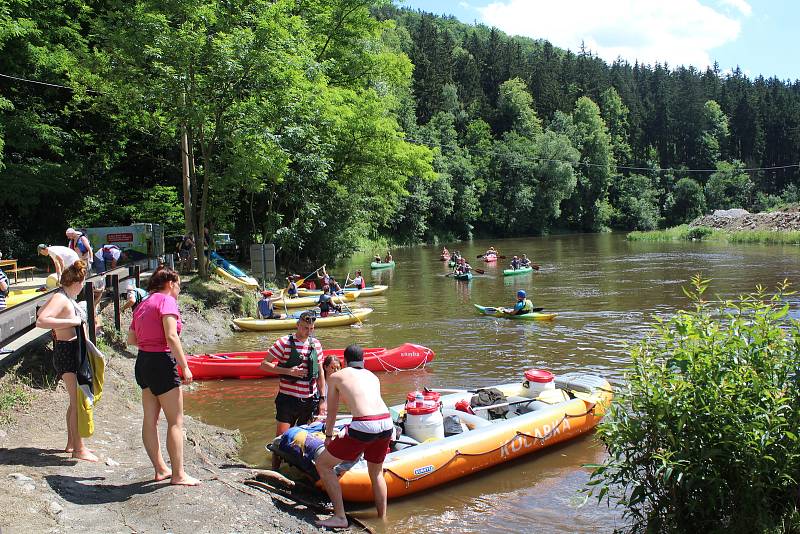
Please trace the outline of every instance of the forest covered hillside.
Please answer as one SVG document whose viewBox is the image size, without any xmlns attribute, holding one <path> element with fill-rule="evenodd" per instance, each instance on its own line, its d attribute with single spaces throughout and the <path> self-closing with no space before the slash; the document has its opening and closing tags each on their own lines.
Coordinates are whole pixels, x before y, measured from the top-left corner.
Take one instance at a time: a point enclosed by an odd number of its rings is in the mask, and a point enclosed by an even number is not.
<svg viewBox="0 0 800 534">
<path fill-rule="evenodd" d="M 508 36 L 497 30 L 391 6 L 377 0 L 255 0 L 101 3 L 85 0 L 10 0 L 0 14 L 0 175 L 6 191 L 0 198 L 0 248 L 6 256 L 32 256 L 37 242 L 61 242 L 65 226 L 107 226 L 137 222 L 163 222 L 169 233 L 183 233 L 187 216 L 194 227 L 230 232 L 243 244 L 262 240 L 277 243 L 281 265 L 332 260 L 374 242 L 414 243 L 427 240 L 618 229 L 647 229 L 687 222 L 711 210 L 739 207 L 757 211 L 798 200 L 798 148 L 800 144 L 800 87 L 797 82 L 663 65 L 607 64 L 586 50 L 576 54 L 533 39 Z M 188 184 L 188 209 L 184 211 L 183 173 Z"/>
</svg>

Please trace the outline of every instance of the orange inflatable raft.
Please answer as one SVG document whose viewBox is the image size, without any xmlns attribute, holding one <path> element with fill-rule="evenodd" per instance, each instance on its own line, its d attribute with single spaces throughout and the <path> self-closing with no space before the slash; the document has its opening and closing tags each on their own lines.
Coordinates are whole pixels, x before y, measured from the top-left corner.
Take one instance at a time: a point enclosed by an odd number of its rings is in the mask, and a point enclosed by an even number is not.
<svg viewBox="0 0 800 534">
<path fill-rule="evenodd" d="M 425 404 L 433 403 L 434 410 L 416 408 L 417 400 L 389 408 L 396 422 L 404 421 L 405 432 L 398 437 L 384 463 L 383 470 L 390 499 L 413 494 L 504 463 L 576 437 L 593 429 L 602 418 L 613 395 L 611 386 L 604 378 L 574 372 L 556 378 L 548 371 L 528 370 L 522 382 L 494 386 L 507 397 L 495 406 L 505 405 L 509 410 L 503 418 L 490 419 L 487 407 L 475 408 L 474 414 L 464 412 L 475 392 L 463 390 L 438 390 L 450 394 L 426 397 Z M 344 500 L 358 502 L 372 502 L 373 495 L 366 462 L 362 458 L 339 475 Z M 444 418 L 460 422 L 462 431 L 445 437 L 440 425 Z"/>
</svg>

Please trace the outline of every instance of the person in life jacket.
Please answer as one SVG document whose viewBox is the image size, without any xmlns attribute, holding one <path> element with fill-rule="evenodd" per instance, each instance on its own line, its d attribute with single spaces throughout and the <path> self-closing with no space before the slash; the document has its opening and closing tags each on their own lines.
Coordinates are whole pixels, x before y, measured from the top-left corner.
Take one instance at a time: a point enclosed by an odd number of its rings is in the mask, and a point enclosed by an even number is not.
<svg viewBox="0 0 800 534">
<path fill-rule="evenodd" d="M 523 254 L 521 259 L 519 261 L 520 267 L 529 267 L 531 266 L 531 262 L 528 258 L 526 254 Z"/>
<path fill-rule="evenodd" d="M 333 276 L 329 276 L 329 283 L 331 294 L 340 294 L 344 291 L 340 285 Z"/>
<path fill-rule="evenodd" d="M 280 338 L 274 343 L 261 363 L 260 368 L 280 375 L 279 391 L 275 398 L 276 410 L 276 436 L 280 436 L 291 427 L 308 423 L 317 415 L 325 416 L 327 412 L 325 374 L 321 372 L 324 356 L 321 342 L 313 337 L 315 314 L 311 311 L 304 311 L 299 316 L 295 333 Z M 273 454 L 273 469 L 280 467 L 280 457 Z"/>
<path fill-rule="evenodd" d="M 517 270 L 521 267 L 521 263 L 519 258 L 517 257 L 519 256 L 514 255 L 513 257 L 510 265 L 513 270 Z"/>
<path fill-rule="evenodd" d="M 269 290 L 261 291 L 262 298 L 258 302 L 258 313 L 260 319 L 279 319 L 283 318 L 283 314 L 275 313 L 274 304 L 271 299 L 273 292 Z"/>
<path fill-rule="evenodd" d="M 517 293 L 517 302 L 513 308 L 509 308 L 504 310 L 506 313 L 514 315 L 522 315 L 534 312 L 533 311 L 533 304 L 531 300 L 527 298 L 526 292 L 523 290 L 519 290 Z"/>
<path fill-rule="evenodd" d="M 286 277 L 287 283 L 287 294 L 288 298 L 298 298 L 298 289 L 297 285 L 293 276 Z"/>
<path fill-rule="evenodd" d="M 375 255 L 373 258 L 373 262 L 376 263 L 382 263 L 382 261 L 379 255 Z"/>
<path fill-rule="evenodd" d="M 387 251 L 386 255 L 384 259 L 384 263 L 391 263 L 393 260 L 393 258 L 390 252 L 391 251 Z"/>
<path fill-rule="evenodd" d="M 495 257 L 498 253 L 494 246 L 493 245 L 489 247 L 489 248 L 484 254 L 484 256 L 490 256 L 495 255 Z"/>
<path fill-rule="evenodd" d="M 65 233 L 67 238 L 69 239 L 68 247 L 77 253 L 78 257 L 90 266 L 92 265 L 93 259 L 93 252 L 90 242 L 84 233 L 78 231 L 73 228 L 68 228 Z"/>
<path fill-rule="evenodd" d="M 355 278 L 351 282 L 350 284 L 346 284 L 346 287 L 354 287 L 360 289 L 365 289 L 366 285 L 361 270 L 357 270 Z"/>
<path fill-rule="evenodd" d="M 331 311 L 341 312 L 341 306 L 335 305 L 333 302 L 333 297 L 334 295 L 331 291 L 330 286 L 326 285 L 322 287 L 323 294 L 319 298 L 318 306 L 320 309 L 320 317 L 327 317 Z"/>
</svg>

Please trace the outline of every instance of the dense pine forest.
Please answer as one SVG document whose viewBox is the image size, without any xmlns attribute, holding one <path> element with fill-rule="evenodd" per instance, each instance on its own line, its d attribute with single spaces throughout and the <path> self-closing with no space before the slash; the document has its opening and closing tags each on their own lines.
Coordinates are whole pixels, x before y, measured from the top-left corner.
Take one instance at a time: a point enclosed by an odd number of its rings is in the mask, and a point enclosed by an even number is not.
<svg viewBox="0 0 800 534">
<path fill-rule="evenodd" d="M 38 241 L 62 242 L 64 228 L 162 221 L 173 234 L 183 233 L 186 219 L 195 227 L 230 232 L 242 242 L 275 241 L 282 265 L 333 260 L 371 242 L 413 243 L 443 239 L 617 229 L 652 229 L 685 222 L 712 209 L 739 207 L 758 211 L 800 200 L 798 157 L 800 142 L 800 84 L 771 77 L 750 78 L 741 72 L 603 61 L 586 49 L 573 54 L 544 41 L 508 36 L 498 30 L 398 8 L 378 0 L 209 0 L 98 2 L 83 0 L 9 0 L 0 9 L 0 167 L 4 193 L 0 198 L 0 248 L 6 256 L 31 256 Z"/>
</svg>

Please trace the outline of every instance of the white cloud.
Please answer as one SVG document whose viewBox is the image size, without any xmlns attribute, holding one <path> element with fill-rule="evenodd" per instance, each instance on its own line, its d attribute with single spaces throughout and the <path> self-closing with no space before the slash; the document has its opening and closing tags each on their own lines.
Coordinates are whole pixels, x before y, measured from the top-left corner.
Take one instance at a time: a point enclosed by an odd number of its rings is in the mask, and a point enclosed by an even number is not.
<svg viewBox="0 0 800 534">
<path fill-rule="evenodd" d="M 461 7 L 465 9 L 471 9 L 471 8 L 470 4 L 464 1 L 461 1 L 457 4 Z M 728 0 L 726 1 L 730 1 L 732 0 Z"/>
<path fill-rule="evenodd" d="M 702 69 L 711 64 L 710 50 L 736 39 L 740 31 L 740 22 L 694 0 L 606 0 L 602 1 L 568 0 L 498 0 L 480 9 L 483 22 L 510 34 L 547 39 L 555 45 L 575 51 L 580 49 L 581 43 L 608 62 L 620 57 L 632 63 L 636 60 L 650 64 L 667 62 L 670 66 L 689 65 Z M 744 0 L 722 0 L 731 4 L 750 7 Z"/>
<path fill-rule="evenodd" d="M 722 5 L 733 8 L 739 11 L 742 15 L 746 16 L 750 16 L 752 12 L 752 8 L 749 3 L 745 0 L 718 0 Z"/>
</svg>

